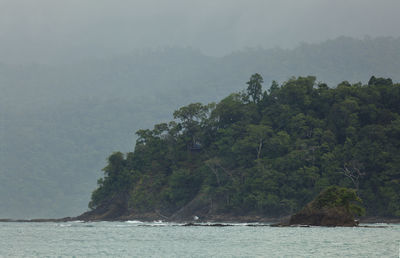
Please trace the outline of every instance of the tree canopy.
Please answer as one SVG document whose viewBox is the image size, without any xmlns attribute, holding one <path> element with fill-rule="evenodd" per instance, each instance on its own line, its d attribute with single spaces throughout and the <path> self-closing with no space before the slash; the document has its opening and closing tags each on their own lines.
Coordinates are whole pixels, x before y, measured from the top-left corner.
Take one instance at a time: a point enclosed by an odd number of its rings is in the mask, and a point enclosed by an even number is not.
<svg viewBox="0 0 400 258">
<path fill-rule="evenodd" d="M 126 154 L 116 153 L 110 156 L 104 179 L 99 179 L 99 188 L 93 192 L 91 205 L 94 209 L 116 195 L 126 196 L 126 212 L 140 212 L 161 211 L 165 214 L 172 214 L 194 200 L 202 199 L 206 205 L 209 213 L 262 214 L 271 216 L 286 215 L 302 207 L 324 189 L 333 185 L 355 189 L 351 191 L 340 191 L 339 198 L 333 198 L 355 212 L 360 210 L 355 206 L 350 205 L 351 201 L 363 199 L 367 215 L 400 217 L 400 86 L 389 79 L 371 77 L 367 85 L 342 82 L 335 88 L 329 88 L 312 76 L 292 78 L 281 85 L 274 82 L 269 91 L 262 91 L 263 78 L 258 74 L 253 74 L 249 80 L 247 91 L 231 94 L 216 104 L 204 105 L 198 103 L 190 104 L 174 112 L 174 121 L 156 125 L 153 130 L 139 130 L 137 143 L 134 152 Z"/>
</svg>

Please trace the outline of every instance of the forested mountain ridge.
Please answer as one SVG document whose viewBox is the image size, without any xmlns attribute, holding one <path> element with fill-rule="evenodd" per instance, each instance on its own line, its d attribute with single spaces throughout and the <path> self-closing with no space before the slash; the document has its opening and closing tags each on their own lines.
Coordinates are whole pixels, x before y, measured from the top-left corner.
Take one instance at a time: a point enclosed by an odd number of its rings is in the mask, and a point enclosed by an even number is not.
<svg viewBox="0 0 400 258">
<path fill-rule="evenodd" d="M 193 103 L 174 111 L 174 121 L 154 125 L 154 129 L 139 130 L 135 150 L 125 155 L 120 152 L 113 153 L 108 159 L 108 164 L 104 169 L 104 178 L 99 179 L 97 188 L 92 195 L 90 217 L 98 219 L 112 219 L 150 213 L 161 214 L 170 218 L 196 215 L 206 217 L 218 214 L 259 214 L 267 216 L 283 216 L 298 210 L 317 195 L 321 190 L 333 185 L 354 188 L 363 200 L 368 216 L 400 217 L 400 84 L 395 84 L 389 79 L 371 77 L 367 85 L 342 82 L 335 88 L 329 88 L 325 83 L 317 83 L 314 76 L 292 78 L 280 86 L 274 81 L 268 91 L 262 90 L 263 77 L 255 73 L 247 83 L 247 89 L 239 93 L 233 93 L 216 104 Z"/>
<path fill-rule="evenodd" d="M 105 164 L 107 156 L 114 151 L 131 152 L 136 139 L 135 132 L 141 128 L 147 128 L 158 122 L 172 119 L 170 111 L 192 102 L 208 103 L 219 100 L 242 87 L 250 74 L 260 70 L 268 88 L 272 80 L 285 82 L 293 75 L 314 75 L 332 88 L 345 79 L 351 82 L 366 82 L 372 74 L 399 81 L 400 59 L 400 38 L 375 38 L 355 39 L 343 37 L 317 44 L 303 44 L 293 49 L 246 49 L 221 57 L 209 57 L 194 49 L 176 48 L 140 52 L 108 58 L 88 60 L 69 64 L 29 64 L 13 65 L 0 63 L 0 203 L 0 218 L 26 218 L 74 216 L 86 208 L 99 171 Z"/>
</svg>

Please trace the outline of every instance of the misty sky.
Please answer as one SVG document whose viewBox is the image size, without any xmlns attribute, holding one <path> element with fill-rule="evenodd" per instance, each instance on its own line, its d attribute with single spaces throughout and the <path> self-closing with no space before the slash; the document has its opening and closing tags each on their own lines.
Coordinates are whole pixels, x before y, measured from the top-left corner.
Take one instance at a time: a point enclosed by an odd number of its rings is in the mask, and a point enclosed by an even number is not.
<svg viewBox="0 0 400 258">
<path fill-rule="evenodd" d="M 301 42 L 314 43 L 344 35 L 360 38 L 367 36 L 386 36 L 399 37 L 400 0 L 277 0 L 273 1 L 269 0 L 148 0 L 0 0 L 0 62 L 11 63 L 38 62 L 57 62 L 92 57 L 104 57 L 123 54 L 140 49 L 182 46 L 201 50 L 205 54 L 219 56 L 248 47 L 261 47 L 265 48 L 278 47 L 289 48 L 297 46 Z"/>
</svg>

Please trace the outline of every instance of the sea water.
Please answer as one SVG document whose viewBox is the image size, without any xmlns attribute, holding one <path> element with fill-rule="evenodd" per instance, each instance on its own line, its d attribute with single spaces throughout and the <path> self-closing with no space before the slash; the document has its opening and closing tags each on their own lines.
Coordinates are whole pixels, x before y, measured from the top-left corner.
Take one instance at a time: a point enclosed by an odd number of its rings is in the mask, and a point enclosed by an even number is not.
<svg viewBox="0 0 400 258">
<path fill-rule="evenodd" d="M 381 225 L 371 224 L 368 226 L 386 226 L 384 227 L 331 228 L 319 227 L 271 227 L 260 224 L 236 224 L 224 227 L 188 227 L 181 224 L 157 222 L 147 223 L 136 221 L 126 222 L 95 222 L 41 223 L 0 223 L 0 257 L 399 257 L 400 239 L 400 224 L 387 224 Z"/>
</svg>

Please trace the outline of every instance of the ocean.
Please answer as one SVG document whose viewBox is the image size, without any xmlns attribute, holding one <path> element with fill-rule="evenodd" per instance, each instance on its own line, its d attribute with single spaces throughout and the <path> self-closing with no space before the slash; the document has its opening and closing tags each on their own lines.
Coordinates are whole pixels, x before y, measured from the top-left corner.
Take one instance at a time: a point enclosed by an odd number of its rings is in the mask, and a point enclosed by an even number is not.
<svg viewBox="0 0 400 258">
<path fill-rule="evenodd" d="M 234 224 L 224 227 L 186 227 L 176 223 L 153 222 L 147 223 L 137 221 L 117 222 L 77 222 L 60 223 L 0 223 L 0 257 L 400 257 L 400 224 L 367 224 L 374 227 L 341 228 L 309 227 L 270 227 L 263 224 Z"/>
</svg>

